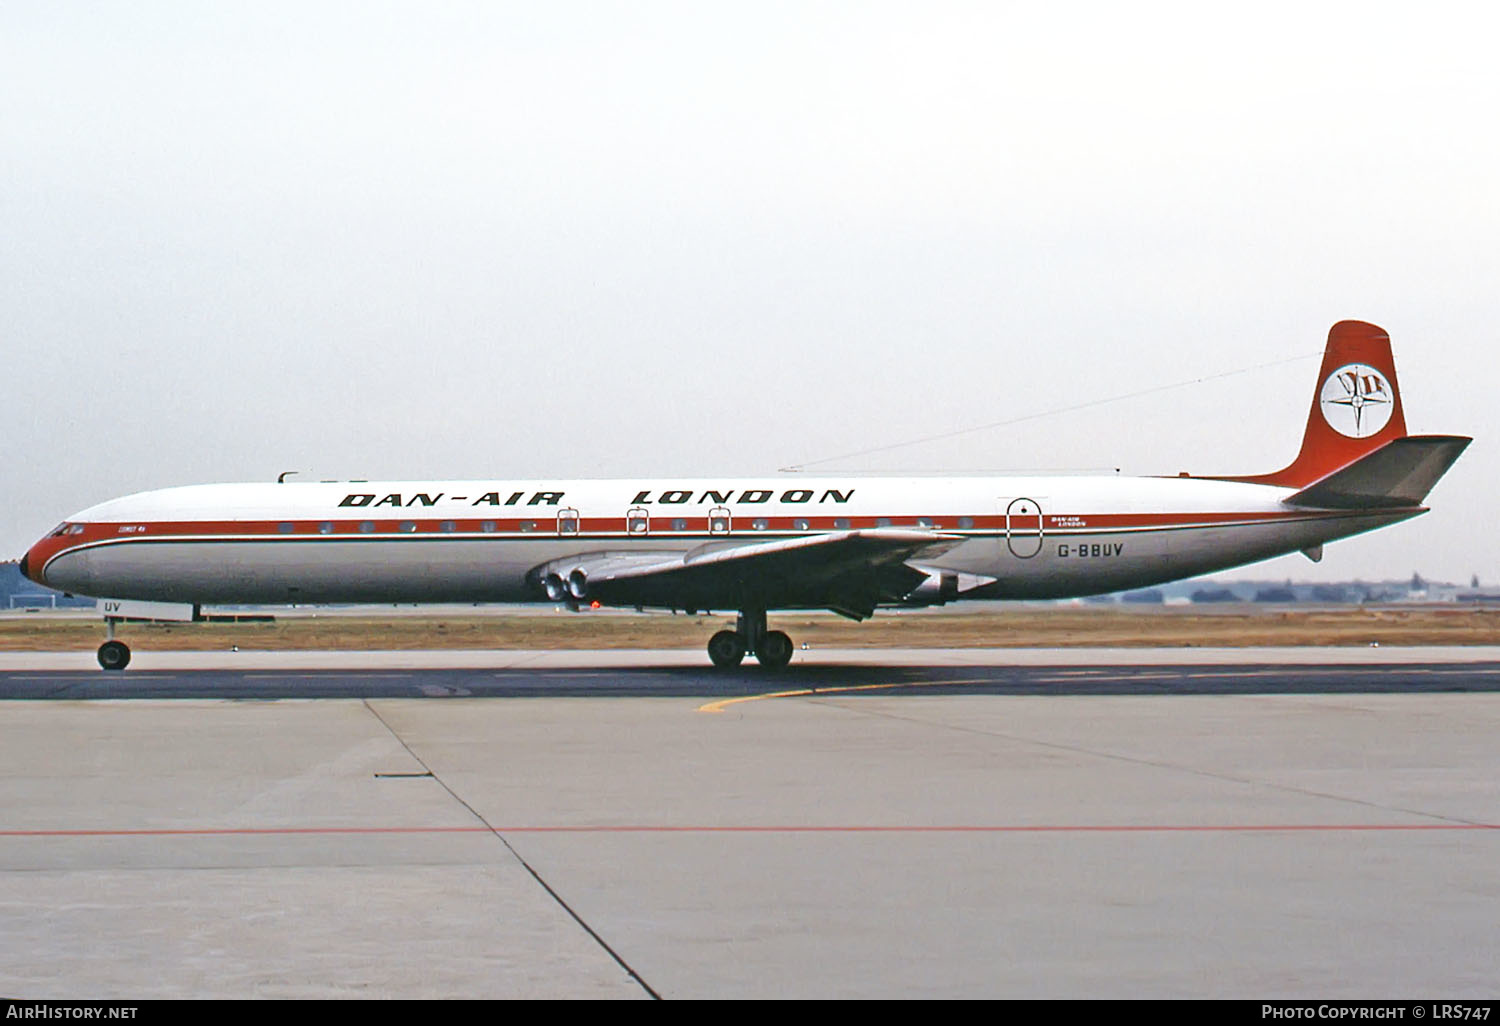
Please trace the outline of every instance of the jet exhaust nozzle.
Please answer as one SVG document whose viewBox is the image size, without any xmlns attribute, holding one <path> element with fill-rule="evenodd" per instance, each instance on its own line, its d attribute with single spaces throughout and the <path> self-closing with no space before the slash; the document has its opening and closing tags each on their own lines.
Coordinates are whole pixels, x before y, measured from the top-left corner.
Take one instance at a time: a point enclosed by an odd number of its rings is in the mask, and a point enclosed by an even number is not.
<svg viewBox="0 0 1500 1026">
<path fill-rule="evenodd" d="M 568 597 L 566 587 L 562 578 L 557 573 L 548 573 L 543 581 L 544 589 L 549 600 L 559 602 Z"/>
<path fill-rule="evenodd" d="M 966 593 L 995 583 L 995 578 L 965 572 L 914 567 L 927 575 L 925 579 L 902 599 L 901 604 L 909 606 L 942 605 L 954 600 Z"/>
<path fill-rule="evenodd" d="M 568 590 L 573 598 L 581 600 L 587 598 L 587 575 L 582 568 L 572 570 L 568 577 L 567 584 Z"/>
<path fill-rule="evenodd" d="M 913 606 L 930 605 L 942 605 L 956 598 L 960 590 L 957 573 L 949 571 L 928 572 L 928 577 L 915 589 L 905 597 L 904 603 Z"/>
</svg>

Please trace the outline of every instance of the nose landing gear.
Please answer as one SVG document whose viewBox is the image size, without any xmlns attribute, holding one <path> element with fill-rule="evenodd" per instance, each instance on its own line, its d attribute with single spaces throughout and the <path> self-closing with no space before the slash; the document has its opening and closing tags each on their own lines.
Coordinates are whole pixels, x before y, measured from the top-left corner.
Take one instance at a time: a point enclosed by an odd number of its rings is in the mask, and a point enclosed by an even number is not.
<svg viewBox="0 0 1500 1026">
<path fill-rule="evenodd" d="M 101 668 L 107 671 L 119 671 L 125 669 L 131 659 L 131 652 L 126 644 L 114 638 L 116 622 L 114 618 L 106 617 L 106 641 L 98 648 L 97 657 Z"/>
<path fill-rule="evenodd" d="M 97 656 L 100 666 L 107 671 L 117 671 L 125 669 L 130 660 L 131 654 L 129 647 L 122 642 L 110 640 L 102 644 L 98 650 Z"/>
</svg>

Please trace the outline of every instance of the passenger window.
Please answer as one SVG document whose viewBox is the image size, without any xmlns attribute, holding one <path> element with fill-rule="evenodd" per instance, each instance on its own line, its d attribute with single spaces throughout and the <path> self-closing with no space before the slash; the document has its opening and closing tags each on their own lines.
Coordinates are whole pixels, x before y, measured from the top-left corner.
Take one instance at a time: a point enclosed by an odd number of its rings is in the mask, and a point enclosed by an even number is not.
<svg viewBox="0 0 1500 1026">
<path fill-rule="evenodd" d="M 410 521 L 404 521 L 399 524 L 399 530 L 406 533 L 414 533 L 417 529 L 417 523 Z"/>
<path fill-rule="evenodd" d="M 646 535 L 649 531 L 649 514 L 644 508 L 636 507 L 629 510 L 626 520 L 628 535 Z"/>
<path fill-rule="evenodd" d="M 294 523 L 284 522 L 278 525 L 278 532 L 282 534 L 289 534 L 294 533 L 295 529 Z"/>
<path fill-rule="evenodd" d="M 710 512 L 709 527 L 711 534 L 729 534 L 731 527 L 731 513 L 726 507 L 716 507 Z"/>
<path fill-rule="evenodd" d="M 450 520 L 441 522 L 440 527 L 441 532 L 452 533 L 456 530 L 456 523 Z"/>
<path fill-rule="evenodd" d="M 876 528 L 886 528 L 891 526 L 892 522 L 890 518 L 883 517 L 876 520 Z"/>
<path fill-rule="evenodd" d="M 533 532 L 536 528 L 536 522 L 531 520 L 525 520 L 520 523 L 519 527 L 522 532 Z"/>
<path fill-rule="evenodd" d="M 671 529 L 674 531 L 683 531 L 687 529 L 687 521 L 683 518 L 674 518 L 671 522 Z"/>
<path fill-rule="evenodd" d="M 577 509 L 567 508 L 558 513 L 557 530 L 560 535 L 576 535 L 579 531 L 579 515 Z"/>
<path fill-rule="evenodd" d="M 481 523 L 481 531 L 484 533 L 494 533 L 497 528 L 496 522 L 487 520 Z"/>
<path fill-rule="evenodd" d="M 365 521 L 360 523 L 359 530 L 362 533 L 371 533 L 375 532 L 376 526 L 373 522 Z"/>
<path fill-rule="evenodd" d="M 322 522 L 319 526 L 319 533 L 325 535 L 333 533 L 334 529 L 334 524 L 331 522 Z"/>
<path fill-rule="evenodd" d="M 965 529 L 974 527 L 974 521 L 972 517 L 968 516 L 959 517 L 958 526 Z"/>
<path fill-rule="evenodd" d="M 793 525 L 795 530 L 804 531 L 809 529 L 809 521 L 805 519 L 796 519 Z"/>
<path fill-rule="evenodd" d="M 753 530 L 760 531 L 766 530 L 768 525 L 766 518 L 755 518 L 751 525 Z"/>
<path fill-rule="evenodd" d="M 839 530 L 846 530 L 850 528 L 850 520 L 847 518 L 836 518 L 834 522 L 835 528 Z"/>
</svg>

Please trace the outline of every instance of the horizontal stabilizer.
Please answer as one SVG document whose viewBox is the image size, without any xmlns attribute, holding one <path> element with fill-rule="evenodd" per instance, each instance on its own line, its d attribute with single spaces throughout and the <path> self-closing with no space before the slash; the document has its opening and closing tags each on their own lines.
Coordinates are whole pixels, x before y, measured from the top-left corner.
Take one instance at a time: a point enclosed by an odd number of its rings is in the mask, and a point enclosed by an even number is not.
<svg viewBox="0 0 1500 1026">
<path fill-rule="evenodd" d="M 1459 436 L 1405 436 L 1394 440 L 1325 477 L 1285 500 L 1290 505 L 1328 509 L 1356 509 L 1418 506 L 1473 439 Z"/>
</svg>

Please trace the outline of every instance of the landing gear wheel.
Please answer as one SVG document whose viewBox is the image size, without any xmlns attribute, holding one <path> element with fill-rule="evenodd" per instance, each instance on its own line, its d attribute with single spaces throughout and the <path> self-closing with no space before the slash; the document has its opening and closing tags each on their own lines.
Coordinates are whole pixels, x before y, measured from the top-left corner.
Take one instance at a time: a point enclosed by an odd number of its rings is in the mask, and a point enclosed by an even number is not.
<svg viewBox="0 0 1500 1026">
<path fill-rule="evenodd" d="M 762 666 L 773 669 L 779 669 L 789 664 L 793 654 L 793 644 L 789 636 L 781 631 L 769 631 L 762 637 L 757 648 L 756 657 Z"/>
<path fill-rule="evenodd" d="M 740 664 L 747 652 L 743 639 L 734 631 L 724 630 L 714 634 L 706 647 L 711 660 L 716 667 L 729 668 Z"/>
<path fill-rule="evenodd" d="M 125 669 L 130 660 L 131 652 L 127 645 L 119 641 L 112 640 L 104 642 L 98 649 L 97 658 L 102 668 L 107 671 L 117 671 Z"/>
</svg>

